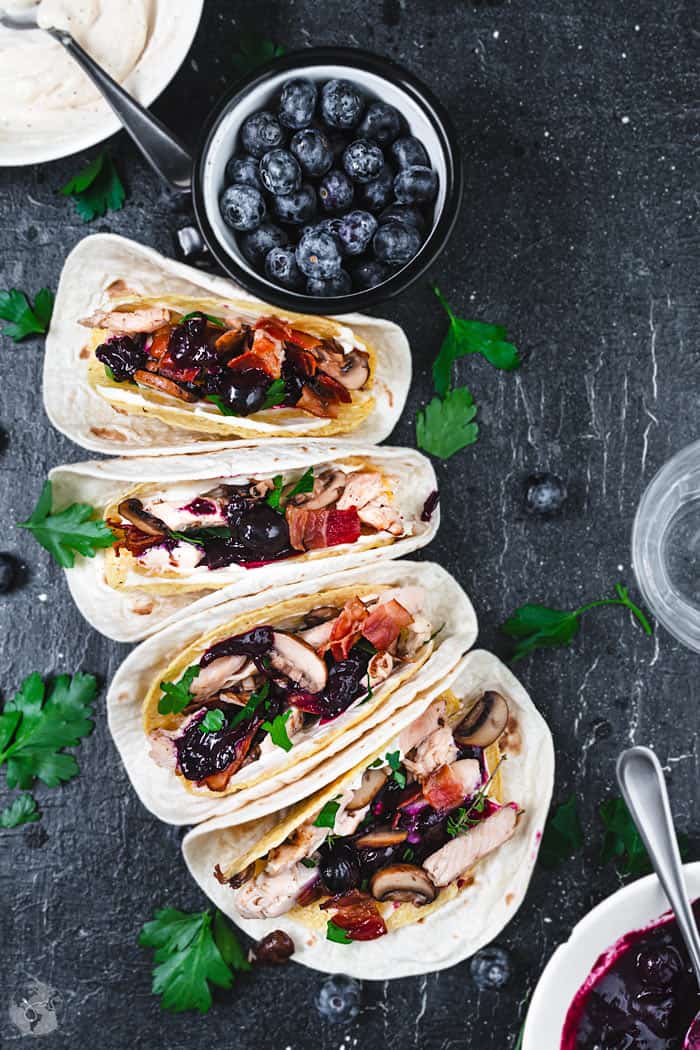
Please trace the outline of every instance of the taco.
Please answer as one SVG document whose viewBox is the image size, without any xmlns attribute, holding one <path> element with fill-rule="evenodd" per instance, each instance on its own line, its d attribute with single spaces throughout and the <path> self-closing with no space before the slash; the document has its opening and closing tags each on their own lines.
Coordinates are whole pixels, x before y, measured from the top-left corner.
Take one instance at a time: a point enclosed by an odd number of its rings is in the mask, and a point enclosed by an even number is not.
<svg viewBox="0 0 700 1050">
<path fill-rule="evenodd" d="M 66 260 L 54 309 L 54 320 L 47 341 L 44 387 L 46 408 L 53 424 L 80 444 L 102 451 L 161 453 L 211 440 L 349 436 L 370 444 L 388 436 L 404 405 L 411 372 L 410 352 L 403 333 L 393 324 L 350 314 L 343 321 L 282 311 L 251 298 L 233 283 L 173 262 L 148 249 L 113 235 L 96 235 L 81 242 Z"/>
<path fill-rule="evenodd" d="M 93 558 L 78 558 L 75 567 L 65 570 L 74 597 L 85 618 L 104 634 L 122 642 L 142 639 L 188 610 L 218 603 L 221 599 L 261 592 L 274 586 L 408 553 L 429 542 L 438 527 L 436 477 L 427 459 L 415 451 L 310 441 L 285 443 L 275 442 L 207 454 L 87 462 L 55 468 L 50 474 L 56 509 L 74 502 L 90 504 L 114 533 L 114 546 L 98 550 Z"/>
<path fill-rule="evenodd" d="M 441 685 L 441 694 L 395 735 L 396 725 L 387 722 L 372 735 L 372 747 L 355 766 L 300 803 L 277 815 L 238 825 L 225 815 L 201 825 L 186 836 L 182 850 L 191 873 L 216 904 L 254 938 L 280 928 L 294 939 L 296 960 L 318 969 L 380 980 L 437 970 L 466 958 L 498 934 L 518 909 L 529 882 L 548 809 L 553 781 L 553 746 L 548 728 L 518 681 L 492 654 L 477 650 L 467 655 Z M 422 705 L 420 696 L 407 709 L 413 713 Z"/>
<path fill-rule="evenodd" d="M 267 795 L 299 765 L 338 753 L 361 734 L 363 725 L 376 714 L 384 720 L 443 677 L 475 640 L 477 622 L 469 600 L 453 579 L 436 564 L 401 562 L 359 568 L 278 589 L 273 605 L 265 595 L 225 602 L 176 622 L 140 645 L 126 660 L 115 677 L 108 698 L 109 724 L 138 794 L 161 819 L 190 824 L 225 809 L 227 797 L 262 785 Z"/>
</svg>

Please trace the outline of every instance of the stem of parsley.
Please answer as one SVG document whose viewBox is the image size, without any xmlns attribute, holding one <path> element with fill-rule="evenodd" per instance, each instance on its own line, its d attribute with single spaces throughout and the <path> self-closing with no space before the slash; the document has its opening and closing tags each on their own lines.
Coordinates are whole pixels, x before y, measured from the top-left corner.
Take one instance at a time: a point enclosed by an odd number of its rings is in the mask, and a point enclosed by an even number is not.
<svg viewBox="0 0 700 1050">
<path fill-rule="evenodd" d="M 574 615 L 579 616 L 593 608 L 604 606 L 623 606 L 629 609 L 638 621 L 647 635 L 652 635 L 652 628 L 647 618 L 643 612 L 629 597 L 627 589 L 621 584 L 617 582 L 615 589 L 619 599 L 605 599 L 597 600 L 586 604 L 574 611 Z"/>
</svg>

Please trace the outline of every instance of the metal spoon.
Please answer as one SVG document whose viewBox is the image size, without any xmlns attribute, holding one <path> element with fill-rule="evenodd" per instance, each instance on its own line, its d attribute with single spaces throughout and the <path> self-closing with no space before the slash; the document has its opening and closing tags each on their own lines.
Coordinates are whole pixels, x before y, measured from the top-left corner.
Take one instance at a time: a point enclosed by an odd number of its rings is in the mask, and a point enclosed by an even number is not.
<svg viewBox="0 0 700 1050">
<path fill-rule="evenodd" d="M 647 747 L 634 747 L 621 753 L 617 762 L 617 777 L 623 796 L 648 853 L 657 875 L 674 913 L 700 987 L 700 937 L 685 885 L 680 855 L 663 771 L 656 754 Z M 700 1050 L 700 1010 L 687 1031 L 682 1050 Z"/>
<path fill-rule="evenodd" d="M 181 142 L 155 117 L 128 94 L 74 39 L 67 30 L 49 28 L 44 30 L 62 45 L 99 90 L 146 159 L 160 176 L 174 189 L 181 192 L 188 192 L 191 184 L 192 158 Z M 41 29 L 36 20 L 36 8 L 12 12 L 0 7 L 0 25 L 13 30 Z"/>
</svg>

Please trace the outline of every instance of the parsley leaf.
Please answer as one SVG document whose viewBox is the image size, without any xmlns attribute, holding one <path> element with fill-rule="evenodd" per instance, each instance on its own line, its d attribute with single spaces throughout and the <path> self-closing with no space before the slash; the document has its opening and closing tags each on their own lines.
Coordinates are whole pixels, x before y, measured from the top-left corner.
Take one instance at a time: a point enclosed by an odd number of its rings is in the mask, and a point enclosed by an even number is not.
<svg viewBox="0 0 700 1050">
<path fill-rule="evenodd" d="M 160 714 L 179 713 L 192 702 L 194 698 L 190 692 L 190 687 L 195 678 L 199 675 L 200 669 L 199 665 L 193 665 L 187 669 L 180 680 L 176 683 L 168 681 L 161 681 L 160 687 L 164 695 L 159 699 L 158 710 Z"/>
<path fill-rule="evenodd" d="M 266 700 L 270 691 L 270 683 L 267 679 L 261 687 L 259 691 L 252 693 L 244 707 L 243 706 L 230 721 L 229 728 L 234 728 L 244 720 L 249 719 L 262 701 Z"/>
<path fill-rule="evenodd" d="M 552 870 L 582 847 L 584 839 L 576 806 L 576 797 L 573 792 L 567 800 L 556 808 L 550 815 L 542 837 L 539 854 L 539 860 L 543 867 Z"/>
<path fill-rule="evenodd" d="M 312 858 L 302 858 L 300 862 L 302 865 L 308 868 L 316 868 L 318 865 L 317 861 Z"/>
<path fill-rule="evenodd" d="M 248 960 L 230 924 L 222 912 L 217 909 L 214 916 L 213 925 L 214 940 L 225 963 L 233 970 L 246 972 L 251 970 L 251 964 Z"/>
<path fill-rule="evenodd" d="M 309 467 L 306 471 L 297 481 L 287 496 L 287 501 L 300 494 L 312 492 L 314 487 L 314 472 L 313 467 Z"/>
<path fill-rule="evenodd" d="M 255 69 L 271 60 L 284 54 L 284 48 L 254 32 L 245 32 L 238 35 L 239 51 L 233 55 L 232 64 L 237 75 L 241 77 L 251 72 Z"/>
<path fill-rule="evenodd" d="M 294 746 L 287 733 L 286 723 L 292 713 L 290 708 L 282 714 L 276 716 L 272 722 L 266 721 L 262 722 L 262 728 L 268 732 L 274 745 L 283 749 L 288 752 Z"/>
<path fill-rule="evenodd" d="M 218 318 L 205 312 L 196 310 L 183 315 L 180 319 L 179 323 L 182 324 L 186 321 L 195 318 L 204 318 L 217 327 L 224 328 L 226 327 L 225 322 Z"/>
<path fill-rule="evenodd" d="M 286 387 L 284 378 L 279 378 L 272 381 L 266 392 L 265 397 L 259 411 L 269 409 L 281 403 L 286 398 Z"/>
<path fill-rule="evenodd" d="M 604 865 L 614 858 L 620 875 L 640 876 L 649 873 L 653 870 L 646 849 L 623 799 L 619 797 L 614 797 L 602 802 L 599 810 L 601 819 L 606 829 L 601 849 L 600 862 Z M 678 834 L 678 843 L 681 856 L 685 861 L 689 851 L 689 842 L 686 835 Z"/>
<path fill-rule="evenodd" d="M 223 416 L 235 416 L 238 414 L 225 404 L 220 396 L 215 394 L 208 394 L 204 399 L 216 405 Z"/>
<path fill-rule="evenodd" d="M 26 793 L 17 797 L 11 804 L 0 813 L 0 828 L 10 829 L 26 823 L 33 822 L 40 820 L 41 816 L 38 810 L 36 801 L 31 794 Z"/>
<path fill-rule="evenodd" d="M 397 784 L 402 788 L 406 786 L 406 774 L 401 768 L 401 763 L 400 750 L 386 754 L 385 759 L 392 771 L 392 777 Z"/>
<path fill-rule="evenodd" d="M 95 509 L 88 504 L 74 503 L 57 513 L 52 513 L 52 483 L 46 480 L 38 501 L 30 517 L 18 526 L 30 530 L 34 537 L 52 556 L 57 563 L 64 568 L 73 568 L 75 551 L 85 557 L 94 557 L 98 549 L 112 546 L 115 541 L 115 535 L 104 521 L 94 519 Z"/>
<path fill-rule="evenodd" d="M 200 732 L 209 733 L 216 732 L 222 729 L 226 721 L 225 716 L 223 711 L 217 708 L 208 710 L 199 725 Z"/>
<path fill-rule="evenodd" d="M 266 503 L 274 510 L 280 510 L 280 502 L 283 485 L 283 475 L 280 474 L 273 477 L 273 489 L 266 495 Z"/>
<path fill-rule="evenodd" d="M 62 195 L 72 197 L 79 215 L 86 222 L 105 215 L 108 210 L 115 211 L 122 209 L 126 196 L 125 190 L 110 154 L 106 150 L 101 152 L 84 168 L 59 190 Z"/>
<path fill-rule="evenodd" d="M 511 658 L 514 663 L 535 649 L 569 644 L 578 632 L 582 615 L 591 609 L 604 606 L 621 606 L 627 608 L 636 618 L 647 635 L 652 635 L 652 628 L 645 614 L 629 597 L 627 588 L 618 583 L 615 587 L 617 597 L 590 602 L 572 611 L 562 611 L 535 604 L 526 604 L 518 608 L 500 628 L 502 632 L 517 640 Z"/>
<path fill-rule="evenodd" d="M 458 387 L 447 392 L 444 399 L 434 398 L 416 416 L 416 436 L 418 447 L 439 458 L 447 459 L 460 450 L 476 442 L 479 430 L 478 424 L 473 421 L 477 411 L 472 395 L 466 387 Z"/>
<path fill-rule="evenodd" d="M 18 692 L 5 705 L 0 718 L 0 765 L 7 762 L 7 783 L 10 788 L 18 787 L 25 790 L 31 787 L 36 778 L 51 788 L 76 776 L 80 772 L 74 756 L 62 752 L 62 748 L 75 746 L 93 730 L 92 713 L 97 687 L 95 676 L 80 673 L 56 676 L 48 691 L 40 675 L 34 672 L 24 679 Z"/>
<path fill-rule="evenodd" d="M 36 295 L 33 307 L 25 293 L 15 289 L 0 292 L 0 319 L 11 322 L 2 329 L 4 335 L 16 342 L 20 341 L 29 335 L 46 333 L 52 315 L 54 300 L 54 295 L 48 288 L 44 287 Z"/>
<path fill-rule="evenodd" d="M 352 939 L 348 934 L 346 930 L 339 926 L 332 920 L 328 920 L 326 938 L 327 940 L 342 944 L 352 944 Z"/>
<path fill-rule="evenodd" d="M 206 1013 L 212 1005 L 210 983 L 222 988 L 230 988 L 233 981 L 233 973 L 213 935 L 210 911 L 188 914 L 172 908 L 156 910 L 154 919 L 144 924 L 138 939 L 139 946 L 155 948 L 152 988 L 153 995 L 162 995 L 161 1005 L 165 1009 L 176 1013 L 191 1010 Z M 227 943 L 223 950 L 228 951 Z"/>
<path fill-rule="evenodd" d="M 517 349 L 513 344 L 507 341 L 507 333 L 504 327 L 461 318 L 455 315 L 449 304 L 436 285 L 432 289 L 449 317 L 449 327 L 437 357 L 433 364 L 433 379 L 437 394 L 444 397 L 450 388 L 452 367 L 454 361 L 463 356 L 474 353 L 482 354 L 494 367 L 501 370 L 510 371 L 519 367 L 521 363 Z"/>
<path fill-rule="evenodd" d="M 335 819 L 341 803 L 336 798 L 326 802 L 312 824 L 317 827 L 334 829 Z"/>
</svg>

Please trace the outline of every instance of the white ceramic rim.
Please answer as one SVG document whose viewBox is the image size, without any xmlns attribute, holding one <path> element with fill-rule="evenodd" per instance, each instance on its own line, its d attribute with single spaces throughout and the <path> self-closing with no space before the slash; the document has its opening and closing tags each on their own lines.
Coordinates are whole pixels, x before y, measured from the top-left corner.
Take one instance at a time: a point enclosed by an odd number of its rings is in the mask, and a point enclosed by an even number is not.
<svg viewBox="0 0 700 1050">
<path fill-rule="evenodd" d="M 575 926 L 569 940 L 556 949 L 540 978 L 530 1003 L 523 1036 L 522 1050 L 560 1050 L 562 1030 L 568 1010 L 577 992 L 585 982 L 599 957 L 622 936 L 651 924 L 668 910 L 669 906 L 657 877 L 652 874 L 625 886 L 601 902 Z M 700 896 L 700 862 L 692 862 L 683 866 L 688 894 L 693 898 Z"/>
<path fill-rule="evenodd" d="M 122 129 L 122 124 L 105 102 L 101 102 L 100 109 L 105 108 L 97 128 L 91 119 L 88 130 L 66 135 L 59 135 L 46 144 L 46 148 L 29 143 L 16 143 L 10 138 L 0 140 L 0 167 L 9 167 L 48 162 L 68 156 L 102 142 Z M 147 108 L 155 101 L 170 83 L 184 62 L 191 47 L 198 29 L 205 0 L 158 0 L 167 3 L 169 16 L 175 21 L 176 29 L 169 46 L 159 53 L 160 63 L 158 72 L 143 95 L 138 95 L 138 101 Z M 154 61 L 148 46 L 124 85 L 128 91 L 131 78 L 138 72 L 145 56 L 149 53 L 149 62 Z M 95 110 L 85 107 L 91 116 L 95 116 Z"/>
</svg>

